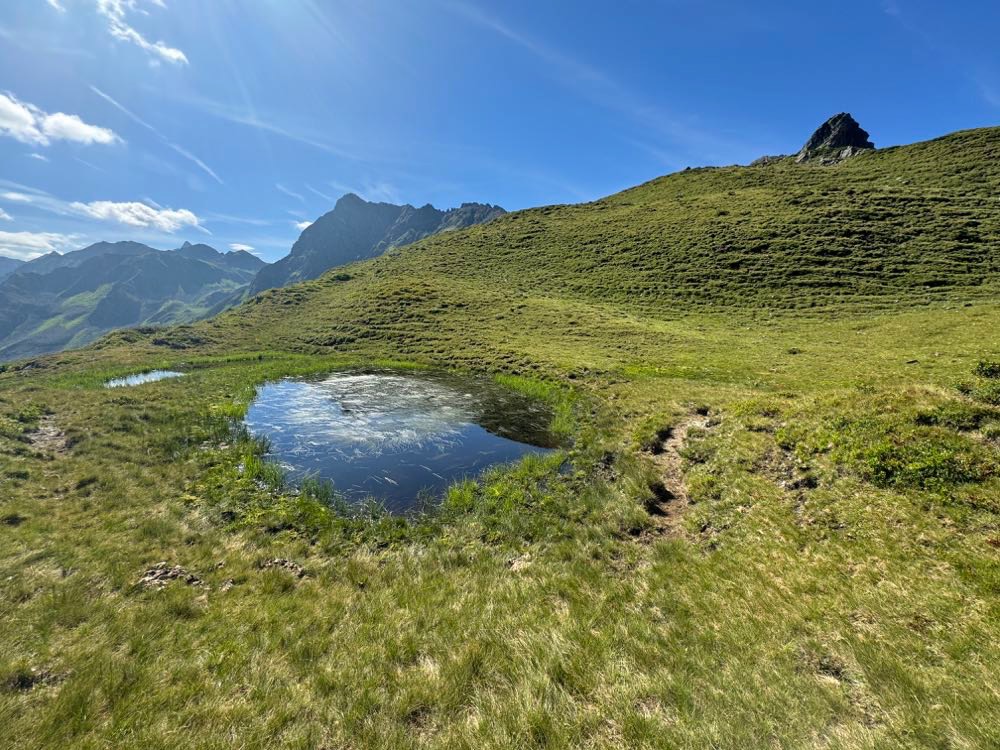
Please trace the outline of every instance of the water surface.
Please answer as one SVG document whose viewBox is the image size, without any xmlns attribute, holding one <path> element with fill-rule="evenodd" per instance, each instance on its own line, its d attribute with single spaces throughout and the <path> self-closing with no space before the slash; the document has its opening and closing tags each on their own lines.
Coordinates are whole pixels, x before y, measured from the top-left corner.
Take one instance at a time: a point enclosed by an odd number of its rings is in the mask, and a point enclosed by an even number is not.
<svg viewBox="0 0 1000 750">
<path fill-rule="evenodd" d="M 105 388 L 112 388 L 129 387 L 163 380 L 173 378 L 182 377 L 185 373 L 165 370 L 156 370 L 148 372 L 110 380 L 105 383 Z"/>
<path fill-rule="evenodd" d="M 485 380 L 459 378 L 432 373 L 346 372 L 311 380 L 288 379 L 262 386 L 244 419 L 252 435 L 269 439 L 269 458 L 280 463 L 294 482 L 310 476 L 333 483 L 335 490 L 353 502 L 373 497 L 395 513 L 417 507 L 423 499 L 439 496 L 448 485 L 465 477 L 474 477 L 490 466 L 549 451 L 555 445 L 547 430 L 552 415 L 547 406 Z"/>
</svg>

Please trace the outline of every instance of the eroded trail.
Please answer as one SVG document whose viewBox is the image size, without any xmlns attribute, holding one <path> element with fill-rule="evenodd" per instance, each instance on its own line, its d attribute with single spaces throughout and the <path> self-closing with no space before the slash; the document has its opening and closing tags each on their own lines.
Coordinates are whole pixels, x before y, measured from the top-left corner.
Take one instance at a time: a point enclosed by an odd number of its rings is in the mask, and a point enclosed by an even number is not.
<svg viewBox="0 0 1000 750">
<path fill-rule="evenodd" d="M 658 436 L 659 440 L 655 445 L 653 451 L 653 462 L 657 466 L 660 479 L 650 487 L 652 495 L 646 503 L 646 510 L 657 519 L 657 525 L 661 533 L 672 533 L 677 531 L 684 511 L 690 501 L 684 480 L 682 451 L 686 443 L 691 428 L 707 429 L 709 425 L 709 416 L 700 414 L 695 414 L 684 418 Z"/>
</svg>

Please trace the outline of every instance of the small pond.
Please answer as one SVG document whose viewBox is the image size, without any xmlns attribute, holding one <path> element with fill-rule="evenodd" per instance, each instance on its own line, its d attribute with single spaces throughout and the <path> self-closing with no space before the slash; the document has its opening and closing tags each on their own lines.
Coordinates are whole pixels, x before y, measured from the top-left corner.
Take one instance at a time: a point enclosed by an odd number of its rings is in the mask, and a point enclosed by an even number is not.
<svg viewBox="0 0 1000 750">
<path fill-rule="evenodd" d="M 244 420 L 252 435 L 269 440 L 269 458 L 281 464 L 293 482 L 309 477 L 331 482 L 337 492 L 353 503 L 372 497 L 394 513 L 417 508 L 424 499 L 439 497 L 449 484 L 466 477 L 474 477 L 492 465 L 511 462 L 529 454 L 546 453 L 556 445 L 547 430 L 553 414 L 548 406 L 484 379 L 469 379 L 434 373 L 344 372 L 310 380 L 290 379 L 262 385 Z"/>
<path fill-rule="evenodd" d="M 105 388 L 112 388 L 129 387 L 174 378 L 182 377 L 185 373 L 165 370 L 157 370 L 110 380 L 105 383 Z"/>
</svg>

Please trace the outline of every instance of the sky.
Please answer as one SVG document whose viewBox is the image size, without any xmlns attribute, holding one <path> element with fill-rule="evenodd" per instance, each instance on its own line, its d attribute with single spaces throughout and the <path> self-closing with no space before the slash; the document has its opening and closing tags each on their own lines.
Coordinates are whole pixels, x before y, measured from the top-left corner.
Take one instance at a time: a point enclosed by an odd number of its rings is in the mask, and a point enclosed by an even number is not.
<svg viewBox="0 0 1000 750">
<path fill-rule="evenodd" d="M 469 201 L 496 203 L 508 209 L 592 200 L 688 166 L 746 163 L 763 154 L 794 153 L 824 119 L 842 110 L 853 113 L 878 146 L 911 143 L 961 129 L 1000 124 L 1000 4 L 992 0 L 845 0 L 835 3 L 806 0 L 620 0 L 612 4 L 587 0 L 418 0 L 1 0 L 0 5 L 0 255 L 26 259 L 52 251 L 65 252 L 101 240 L 138 240 L 166 250 L 192 240 L 224 250 L 244 248 L 271 262 L 287 253 L 302 228 L 350 191 L 370 200 L 450 207 Z"/>
</svg>

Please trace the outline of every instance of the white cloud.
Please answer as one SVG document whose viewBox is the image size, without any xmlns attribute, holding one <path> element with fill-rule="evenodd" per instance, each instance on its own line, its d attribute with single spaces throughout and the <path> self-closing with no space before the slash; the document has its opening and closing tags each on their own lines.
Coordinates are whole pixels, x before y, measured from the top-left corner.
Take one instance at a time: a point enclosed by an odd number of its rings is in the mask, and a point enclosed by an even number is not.
<svg viewBox="0 0 1000 750">
<path fill-rule="evenodd" d="M 313 222 L 309 221 L 302 221 L 298 222 L 294 222 L 294 226 L 300 231 L 303 231 L 312 225 Z"/>
<path fill-rule="evenodd" d="M 196 156 L 177 144 L 171 141 L 153 126 L 128 109 L 116 100 L 95 86 L 90 86 L 93 92 L 138 124 L 149 130 L 159 137 L 165 144 L 179 154 L 193 163 L 220 184 L 224 184 L 223 180 L 209 166 Z"/>
<path fill-rule="evenodd" d="M 231 250 L 236 251 L 252 252 L 256 249 L 254 247 L 246 244 L 240 243 L 231 243 L 229 246 Z"/>
<path fill-rule="evenodd" d="M 65 140 L 88 144 L 111 144 L 121 139 L 110 129 L 91 125 L 82 121 L 78 116 L 58 112 L 50 115 L 45 115 L 42 125 L 43 132 L 49 138 L 55 140 Z"/>
<path fill-rule="evenodd" d="M 110 221 L 134 227 L 153 228 L 173 233 L 187 226 L 201 228 L 198 217 L 192 212 L 186 209 L 155 208 L 140 202 L 126 202 L 97 201 L 88 203 L 74 202 L 70 204 L 70 209 L 86 216 L 101 220 Z"/>
<path fill-rule="evenodd" d="M 13 202 L 24 203 L 32 203 L 35 199 L 31 196 L 23 193 L 8 191 L 9 192 L 0 193 L 0 199 Z"/>
<path fill-rule="evenodd" d="M 139 7 L 141 0 L 97 0 L 97 10 L 108 22 L 108 32 L 117 39 L 131 43 L 153 56 L 156 61 L 162 60 L 174 64 L 188 64 L 188 59 L 182 51 L 168 45 L 162 41 L 153 42 L 149 40 L 129 24 L 126 17 L 129 12 L 135 12 L 148 13 Z M 161 8 L 166 7 L 161 0 L 149 0 L 155 5 Z"/>
<path fill-rule="evenodd" d="M 3 209 L 0 209 L 0 220 L 8 221 L 12 221 L 13 217 Z"/>
<path fill-rule="evenodd" d="M 23 143 L 46 146 L 55 140 L 64 140 L 88 145 L 93 144 L 113 144 L 122 140 L 113 130 L 86 123 L 77 116 L 59 112 L 49 114 L 32 104 L 20 101 L 12 93 L 0 93 L 0 134 L 12 137 Z"/>
<path fill-rule="evenodd" d="M 66 11 L 65 7 L 62 6 L 59 0 L 47 0 L 48 5 L 54 9 L 64 14 Z"/>
<path fill-rule="evenodd" d="M 48 157 L 36 152 L 34 152 L 27 155 L 29 159 L 30 158 L 40 161 L 45 162 L 49 161 Z"/>
<path fill-rule="evenodd" d="M 11 232 L 0 231 L 0 254 L 23 260 L 29 260 L 54 251 L 58 252 L 74 243 L 76 236 L 55 233 Z"/>
</svg>

